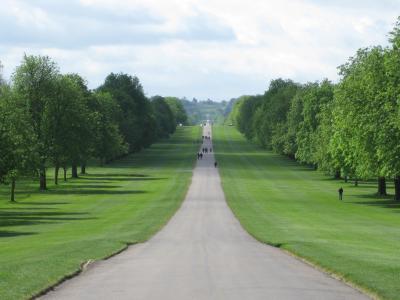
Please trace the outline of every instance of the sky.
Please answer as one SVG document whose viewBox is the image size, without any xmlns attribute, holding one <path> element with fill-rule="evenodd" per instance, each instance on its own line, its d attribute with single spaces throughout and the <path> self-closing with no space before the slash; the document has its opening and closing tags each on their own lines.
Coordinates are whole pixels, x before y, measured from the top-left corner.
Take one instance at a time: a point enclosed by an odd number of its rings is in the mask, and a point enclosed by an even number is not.
<svg viewBox="0 0 400 300">
<path fill-rule="evenodd" d="M 86 79 L 90 88 L 97 88 L 108 74 L 122 72 L 137 76 L 142 84 L 147 96 L 162 95 L 222 101 L 245 95 L 261 94 L 267 89 L 270 81 L 276 78 L 289 78 L 301 83 L 325 79 L 338 80 L 337 67 L 345 62 L 360 48 L 375 45 L 387 45 L 388 35 L 400 14 L 400 0 L 170 0 L 0 0 L 0 59 L 5 77 L 9 78 L 20 63 L 24 54 L 33 55 L 47 55 L 57 62 L 62 73 L 78 73 Z"/>
</svg>

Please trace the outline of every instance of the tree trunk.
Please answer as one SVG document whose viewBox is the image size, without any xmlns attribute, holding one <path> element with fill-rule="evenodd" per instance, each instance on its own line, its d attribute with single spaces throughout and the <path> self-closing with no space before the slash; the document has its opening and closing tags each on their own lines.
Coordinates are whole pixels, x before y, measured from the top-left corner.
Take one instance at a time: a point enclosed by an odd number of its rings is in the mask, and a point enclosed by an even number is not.
<svg viewBox="0 0 400 300">
<path fill-rule="evenodd" d="M 10 200 L 11 202 L 15 202 L 15 195 L 16 179 L 14 178 L 12 178 L 11 185 L 11 196 Z"/>
<path fill-rule="evenodd" d="M 340 171 L 341 170 L 336 170 L 335 173 L 334 178 L 336 179 L 340 179 L 341 174 Z"/>
<path fill-rule="evenodd" d="M 58 181 L 59 167 L 57 164 L 55 167 L 55 172 L 54 181 L 55 185 L 58 185 Z"/>
<path fill-rule="evenodd" d="M 81 167 L 81 174 L 86 174 L 86 164 L 82 164 Z"/>
<path fill-rule="evenodd" d="M 354 185 L 355 186 L 357 187 L 358 185 L 358 178 L 355 178 Z"/>
<path fill-rule="evenodd" d="M 77 165 L 75 164 L 73 164 L 71 169 L 72 177 L 73 178 L 78 178 L 78 176 Z"/>
<path fill-rule="evenodd" d="M 347 174 L 344 178 L 345 183 L 348 183 L 348 177 Z"/>
<path fill-rule="evenodd" d="M 387 195 L 386 188 L 386 181 L 385 177 L 379 177 L 378 180 L 378 193 L 376 193 L 380 196 L 385 196 Z"/>
<path fill-rule="evenodd" d="M 63 169 L 63 173 L 65 183 L 67 180 L 67 169 L 64 165 Z"/>
<path fill-rule="evenodd" d="M 395 194 L 395 198 L 394 198 L 396 201 L 400 201 L 400 176 L 396 176 L 394 179 Z"/>
<path fill-rule="evenodd" d="M 40 190 L 44 191 L 45 190 L 47 189 L 46 180 L 46 171 L 45 167 L 41 167 L 41 169 L 39 171 L 40 186 Z"/>
</svg>

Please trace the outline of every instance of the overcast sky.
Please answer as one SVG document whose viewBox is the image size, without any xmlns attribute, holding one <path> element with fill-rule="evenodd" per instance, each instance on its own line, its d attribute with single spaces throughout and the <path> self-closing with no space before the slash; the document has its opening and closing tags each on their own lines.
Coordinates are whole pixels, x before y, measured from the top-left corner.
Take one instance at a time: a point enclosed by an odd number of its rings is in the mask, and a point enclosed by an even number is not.
<svg viewBox="0 0 400 300">
<path fill-rule="evenodd" d="M 86 78 L 91 88 L 97 87 L 109 72 L 124 72 L 138 76 L 148 96 L 156 95 L 219 100 L 228 99 L 242 95 L 264 93 L 270 80 L 279 77 L 290 78 L 300 82 L 314 81 L 326 78 L 337 80 L 337 67 L 353 55 L 358 48 L 379 44 L 384 45 L 400 11 L 400 0 L 184 0 L 1 0 L 0 19 L 0 60 L 4 66 L 4 74 L 8 78 L 20 62 L 24 53 L 49 55 L 58 63 L 62 72 L 76 72 Z"/>
</svg>

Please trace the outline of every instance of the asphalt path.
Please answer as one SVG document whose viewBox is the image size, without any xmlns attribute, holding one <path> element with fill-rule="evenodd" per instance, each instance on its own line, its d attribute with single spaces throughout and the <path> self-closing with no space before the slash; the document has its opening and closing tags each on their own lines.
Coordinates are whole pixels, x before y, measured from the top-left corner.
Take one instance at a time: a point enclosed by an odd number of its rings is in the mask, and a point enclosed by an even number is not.
<svg viewBox="0 0 400 300">
<path fill-rule="evenodd" d="M 197 162 L 190 187 L 181 207 L 165 227 L 146 243 L 135 245 L 110 259 L 96 263 L 78 276 L 65 282 L 46 295 L 42 299 L 168 299 L 174 300 L 187 299 L 322 299 L 370 299 L 358 291 L 278 249 L 258 242 L 243 229 L 227 205 L 221 185 L 218 170 L 214 165 L 215 160 L 213 153 L 208 152 Z M 206 139 L 202 147 L 212 148 L 211 140 Z M 203 131 L 205 135 L 211 135 L 211 128 L 208 124 Z"/>
</svg>

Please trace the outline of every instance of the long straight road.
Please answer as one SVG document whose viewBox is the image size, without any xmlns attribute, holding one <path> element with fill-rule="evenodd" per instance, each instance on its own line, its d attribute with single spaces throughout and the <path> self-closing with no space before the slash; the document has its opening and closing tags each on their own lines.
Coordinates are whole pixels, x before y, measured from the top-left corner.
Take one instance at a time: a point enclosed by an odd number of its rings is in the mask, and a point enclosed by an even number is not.
<svg viewBox="0 0 400 300">
<path fill-rule="evenodd" d="M 214 153 L 208 153 L 196 164 L 191 185 L 182 206 L 166 226 L 148 242 L 131 247 L 122 253 L 108 260 L 97 263 L 79 276 L 67 281 L 43 297 L 43 299 L 143 299 L 276 299 L 368 299 L 366 296 L 274 247 L 267 246 L 255 240 L 245 232 L 228 207 L 221 187 L 218 169 L 214 167 Z M 211 126 L 207 125 L 204 129 L 204 135 L 211 135 Z M 203 147 L 212 148 L 211 140 L 206 139 Z"/>
</svg>

